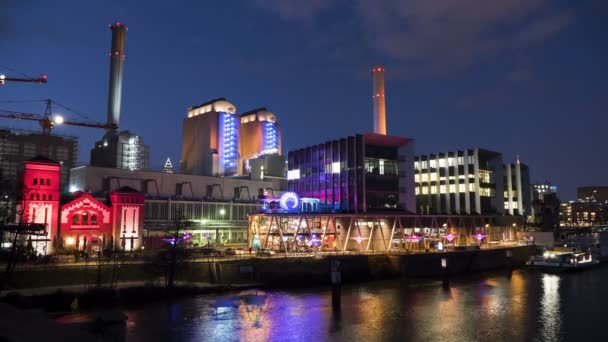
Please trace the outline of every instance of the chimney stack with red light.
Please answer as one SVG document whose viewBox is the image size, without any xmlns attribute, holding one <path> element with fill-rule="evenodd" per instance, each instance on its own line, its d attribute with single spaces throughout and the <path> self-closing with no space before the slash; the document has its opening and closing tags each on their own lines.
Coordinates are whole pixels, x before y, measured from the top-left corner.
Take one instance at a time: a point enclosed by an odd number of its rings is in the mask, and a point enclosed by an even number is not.
<svg viewBox="0 0 608 342">
<path fill-rule="evenodd" d="M 384 66 L 378 65 L 373 67 L 372 71 L 373 79 L 373 91 L 374 113 L 374 133 L 379 134 L 386 135 L 386 119 L 385 96 L 384 73 Z"/>
<path fill-rule="evenodd" d="M 110 69 L 109 86 L 108 101 L 107 124 L 118 127 L 120 118 L 122 88 L 123 68 L 125 57 L 125 35 L 128 27 L 118 22 L 109 26 L 112 32 L 112 39 L 110 57 Z"/>
</svg>

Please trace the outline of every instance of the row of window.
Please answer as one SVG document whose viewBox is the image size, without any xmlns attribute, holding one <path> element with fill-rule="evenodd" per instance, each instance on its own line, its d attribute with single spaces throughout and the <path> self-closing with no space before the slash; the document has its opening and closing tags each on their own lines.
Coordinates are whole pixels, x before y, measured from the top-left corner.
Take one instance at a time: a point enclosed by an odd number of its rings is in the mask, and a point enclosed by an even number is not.
<svg viewBox="0 0 608 342">
<path fill-rule="evenodd" d="M 97 223 L 97 216 L 94 214 L 89 215 L 89 213 L 85 212 L 81 212 L 83 213 L 78 213 L 73 215 L 72 218 L 72 224 L 75 225 L 89 225 L 87 224 L 96 225 Z M 89 221 L 89 216 L 90 218 L 90 224 Z"/>
<path fill-rule="evenodd" d="M 460 156 L 458 157 L 450 157 L 437 159 L 416 161 L 415 166 L 416 169 L 425 169 L 432 168 L 461 165 L 465 165 L 465 156 Z M 474 164 L 475 159 L 473 155 L 469 155 L 467 159 L 468 159 L 468 164 Z"/>
<path fill-rule="evenodd" d="M 52 200 L 53 198 L 54 197 L 50 194 L 42 194 L 42 197 L 41 194 L 30 194 L 30 200 Z"/>
<path fill-rule="evenodd" d="M 51 184 L 51 180 L 47 178 L 46 179 L 40 178 L 33 178 L 32 184 L 35 185 L 45 185 L 50 186 Z"/>
<path fill-rule="evenodd" d="M 449 185 L 438 185 L 426 186 L 417 186 L 415 189 L 415 195 L 441 194 L 453 193 L 457 193 L 456 189 L 456 184 L 451 184 Z M 490 197 L 494 197 L 495 193 L 493 189 L 487 188 L 480 188 L 480 196 Z M 466 184 L 458 184 L 458 193 L 466 193 Z M 469 183 L 469 192 L 475 192 L 476 187 L 474 183 Z"/>
</svg>

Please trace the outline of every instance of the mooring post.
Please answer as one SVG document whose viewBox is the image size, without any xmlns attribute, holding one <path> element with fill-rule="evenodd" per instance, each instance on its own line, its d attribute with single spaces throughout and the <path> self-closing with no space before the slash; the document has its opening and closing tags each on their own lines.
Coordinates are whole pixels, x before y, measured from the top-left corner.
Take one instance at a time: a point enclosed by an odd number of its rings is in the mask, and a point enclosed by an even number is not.
<svg viewBox="0 0 608 342">
<path fill-rule="evenodd" d="M 506 249 L 506 259 L 507 273 L 507 277 L 511 278 L 513 269 L 512 254 L 512 250 L 508 249 L 507 251 Z"/>
<path fill-rule="evenodd" d="M 331 269 L 332 291 L 332 308 L 339 311 L 341 304 L 341 278 L 340 265 L 340 261 L 336 259 L 331 259 Z"/>
<path fill-rule="evenodd" d="M 442 283 L 444 289 L 449 289 L 450 285 L 449 277 L 448 260 L 447 258 L 441 258 L 442 278 L 443 278 Z"/>
</svg>

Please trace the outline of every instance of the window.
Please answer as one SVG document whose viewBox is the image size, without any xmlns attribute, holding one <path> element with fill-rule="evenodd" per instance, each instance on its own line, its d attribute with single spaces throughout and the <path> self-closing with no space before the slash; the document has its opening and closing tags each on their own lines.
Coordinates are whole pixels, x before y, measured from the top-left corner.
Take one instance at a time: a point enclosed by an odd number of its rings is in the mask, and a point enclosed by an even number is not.
<svg viewBox="0 0 608 342">
<path fill-rule="evenodd" d="M 46 201 L 46 194 L 43 194 L 42 196 L 42 200 Z"/>
<path fill-rule="evenodd" d="M 417 187 L 415 189 L 415 195 L 419 195 L 420 193 L 420 189 L 421 188 Z"/>
<path fill-rule="evenodd" d="M 33 185 L 37 185 L 38 183 L 38 178 L 34 178 L 33 181 Z"/>
<path fill-rule="evenodd" d="M 420 182 L 420 174 L 416 174 L 415 177 L 415 182 Z"/>
<path fill-rule="evenodd" d="M 34 200 L 34 194 L 30 194 L 30 200 Z"/>
<path fill-rule="evenodd" d="M 36 194 L 36 200 L 40 200 L 40 194 Z"/>
<path fill-rule="evenodd" d="M 428 187 L 424 186 L 426 187 L 422 187 L 422 194 L 428 194 Z"/>
<path fill-rule="evenodd" d="M 428 182 L 428 174 L 422 174 L 421 178 L 422 182 Z"/>
<path fill-rule="evenodd" d="M 49 193 L 48 198 L 49 201 L 52 200 L 52 195 L 50 194 Z"/>
<path fill-rule="evenodd" d="M 459 156 L 458 159 L 458 165 L 464 165 L 464 158 L 463 156 Z"/>
<path fill-rule="evenodd" d="M 436 168 L 437 166 L 437 162 L 434 158 L 433 160 L 430 160 L 430 167 L 432 168 Z"/>
<path fill-rule="evenodd" d="M 441 194 L 445 194 L 446 192 L 446 185 L 440 185 L 440 192 Z"/>
<path fill-rule="evenodd" d="M 75 213 L 72 217 L 72 224 L 74 225 L 78 225 L 79 223 L 79 216 L 76 214 Z"/>
<path fill-rule="evenodd" d="M 49 186 L 51 185 L 51 183 L 50 179 L 46 179 L 46 185 Z"/>
<path fill-rule="evenodd" d="M 437 174 L 435 173 L 431 173 L 430 176 L 430 180 L 433 181 L 437 181 Z"/>
<path fill-rule="evenodd" d="M 445 167 L 446 165 L 446 159 L 442 158 L 440 159 L 439 160 L 439 167 Z"/>
<path fill-rule="evenodd" d="M 465 184 L 459 184 L 459 192 L 465 192 L 466 190 Z"/>
<path fill-rule="evenodd" d="M 437 194 L 437 187 L 438 186 L 434 185 L 430 187 L 431 193 L 432 194 Z"/>
<path fill-rule="evenodd" d="M 87 225 L 88 223 L 88 213 L 84 212 L 83 214 L 82 212 L 82 223 L 83 225 Z"/>
<path fill-rule="evenodd" d="M 97 223 L 97 216 L 93 214 L 91 217 L 91 224 L 92 224 L 96 225 Z"/>
<path fill-rule="evenodd" d="M 469 191 L 472 192 L 476 191 L 475 189 L 475 185 L 474 183 L 470 183 L 469 186 Z"/>
<path fill-rule="evenodd" d="M 450 157 L 446 160 L 448 160 L 448 166 L 454 166 L 454 158 L 452 157 Z"/>
<path fill-rule="evenodd" d="M 449 187 L 450 193 L 454 193 L 456 192 L 456 188 L 455 184 L 450 184 Z"/>
</svg>

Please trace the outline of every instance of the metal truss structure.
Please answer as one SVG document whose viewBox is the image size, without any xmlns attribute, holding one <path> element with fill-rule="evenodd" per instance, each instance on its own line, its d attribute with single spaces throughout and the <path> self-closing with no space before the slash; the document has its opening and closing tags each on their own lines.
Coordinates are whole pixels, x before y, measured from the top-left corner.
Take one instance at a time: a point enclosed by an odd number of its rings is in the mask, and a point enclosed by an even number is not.
<svg viewBox="0 0 608 342">
<path fill-rule="evenodd" d="M 478 245 L 491 246 L 515 240 L 517 231 L 524 221 L 518 217 L 495 216 L 417 215 L 381 214 L 343 214 L 277 213 L 275 214 L 253 214 L 249 216 L 249 227 L 248 238 L 249 246 L 253 248 L 270 249 L 287 252 L 324 251 L 355 251 L 359 252 L 376 251 L 404 251 L 427 250 L 440 246 L 453 247 Z"/>
</svg>

